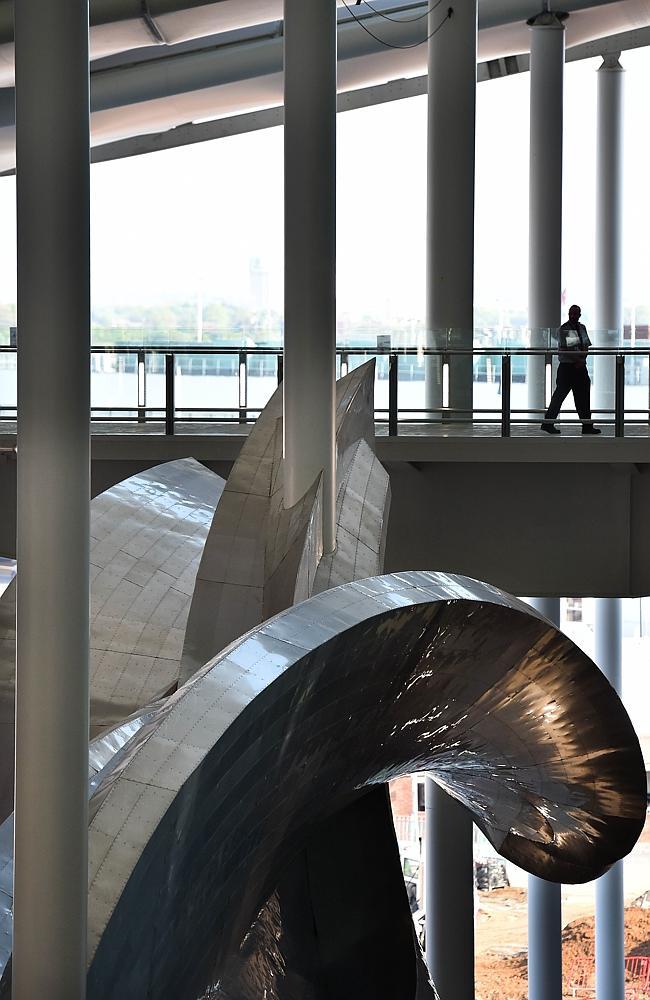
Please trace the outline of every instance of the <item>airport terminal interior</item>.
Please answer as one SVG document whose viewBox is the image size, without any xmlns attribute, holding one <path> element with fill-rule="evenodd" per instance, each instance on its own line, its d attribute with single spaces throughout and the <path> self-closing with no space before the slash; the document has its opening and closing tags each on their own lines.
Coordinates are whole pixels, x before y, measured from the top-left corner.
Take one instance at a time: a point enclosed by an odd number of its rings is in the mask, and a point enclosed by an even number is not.
<svg viewBox="0 0 650 1000">
<path fill-rule="evenodd" d="M 39 1000 L 650 1000 L 650 319 L 647 170 L 650 5 L 639 0 L 448 0 L 0 0 L 0 998 Z"/>
</svg>

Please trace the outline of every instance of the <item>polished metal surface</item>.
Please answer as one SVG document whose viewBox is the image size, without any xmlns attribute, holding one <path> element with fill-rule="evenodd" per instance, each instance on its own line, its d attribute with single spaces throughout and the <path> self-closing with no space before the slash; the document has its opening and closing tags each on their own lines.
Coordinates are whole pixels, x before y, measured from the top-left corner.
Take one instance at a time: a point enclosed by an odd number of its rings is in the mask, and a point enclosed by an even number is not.
<svg viewBox="0 0 650 1000">
<path fill-rule="evenodd" d="M 198 566 L 215 509 L 225 482 L 192 458 L 159 465 L 121 483 L 92 500 L 91 541 L 91 723 L 94 728 L 112 726 L 176 686 L 188 612 Z"/>
<path fill-rule="evenodd" d="M 250 433 L 231 472 L 213 520 L 198 571 L 186 632 L 180 680 L 186 681 L 218 651 L 267 618 L 327 587 L 381 572 L 390 494 L 388 476 L 374 454 L 374 361 L 370 361 L 337 381 L 336 435 L 337 457 L 337 550 L 323 560 L 320 521 L 320 480 L 315 481 L 302 499 L 292 508 L 285 508 L 282 448 L 282 388 L 278 388 Z"/>
<path fill-rule="evenodd" d="M 190 677 L 215 653 L 269 616 L 269 608 L 279 610 L 294 603 L 298 571 L 305 549 L 313 550 L 315 560 L 320 555 L 319 520 L 315 515 L 319 494 L 319 483 L 315 483 L 305 497 L 288 512 L 283 506 L 282 415 L 282 387 L 276 391 L 261 414 L 240 452 L 227 481 L 211 526 L 200 563 L 190 609 L 182 658 L 181 681 Z M 297 598 L 309 596 L 309 577 L 313 575 L 313 569 L 306 568 L 305 591 Z M 308 540 L 315 533 L 313 543 Z"/>
<path fill-rule="evenodd" d="M 391 494 L 389 477 L 375 453 L 374 412 L 374 363 L 370 362 L 359 367 L 341 380 L 337 406 L 337 465 L 336 548 L 333 553 L 324 555 L 317 566 L 312 593 L 318 593 L 331 587 L 382 573 Z"/>
<path fill-rule="evenodd" d="M 356 803 L 360 811 L 369 788 L 411 771 L 426 770 L 470 811 L 475 821 L 504 856 L 539 876 L 567 882 L 590 881 L 633 847 L 645 818 L 645 772 L 638 742 L 622 704 L 599 670 L 575 645 L 529 607 L 490 586 L 466 578 L 424 572 L 396 574 L 335 587 L 275 617 L 226 649 L 170 698 L 144 737 L 124 746 L 119 768 L 94 794 L 90 830 L 89 997 L 197 997 L 208 984 L 236 975 L 240 997 L 308 997 L 326 956 L 320 951 L 296 995 L 296 927 L 332 911 L 319 832 Z M 260 981 L 268 964 L 243 959 L 250 932 L 263 906 L 278 887 L 294 930 L 274 938 L 278 956 L 271 981 Z M 323 873 L 323 894 L 298 901 L 287 884 L 299 858 Z M 375 951 L 370 940 L 362 954 L 346 949 L 352 979 Z M 328 933 L 339 946 L 338 921 L 330 921 Z M 411 986 L 393 996 L 414 996 Z"/>
<path fill-rule="evenodd" d="M 0 556 L 0 596 L 9 585 L 15 576 L 16 560 Z"/>
<path fill-rule="evenodd" d="M 225 481 L 193 459 L 183 459 L 150 468 L 112 487 L 91 501 L 91 677 L 91 735 L 116 724 L 176 687 L 188 611 L 198 564 L 215 508 Z M 0 819 L 6 818 L 12 806 L 13 770 L 16 582 L 12 582 L 0 598 Z"/>
<path fill-rule="evenodd" d="M 336 548 L 334 552 L 323 556 L 317 567 L 312 593 L 318 593 L 331 587 L 378 574 L 383 568 L 390 495 L 389 476 L 365 441 L 361 440 L 353 446 L 350 464 L 338 490 L 336 509 Z"/>
</svg>

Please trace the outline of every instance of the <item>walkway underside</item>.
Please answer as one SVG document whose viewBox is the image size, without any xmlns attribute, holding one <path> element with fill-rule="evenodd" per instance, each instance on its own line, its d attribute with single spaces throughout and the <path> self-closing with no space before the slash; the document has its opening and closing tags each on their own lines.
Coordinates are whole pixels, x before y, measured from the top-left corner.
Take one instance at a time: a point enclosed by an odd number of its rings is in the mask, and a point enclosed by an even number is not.
<svg viewBox="0 0 650 1000">
<path fill-rule="evenodd" d="M 650 444 L 646 437 L 584 439 L 565 434 L 553 439 L 531 431 L 530 436 L 505 439 L 480 436 L 446 437 L 416 436 L 377 439 L 377 455 L 390 473 L 392 496 L 385 565 L 386 572 L 427 567 L 483 578 L 515 594 L 534 596 L 640 596 L 650 594 L 650 526 L 646 515 L 650 505 Z M 123 435 L 94 435 L 92 477 L 94 495 L 138 471 L 166 460 L 192 456 L 226 477 L 245 437 L 241 434 L 157 436 Z M 10 557 L 15 554 L 15 459 L 12 451 L 0 455 L 0 552 Z M 4 435 L 0 447 L 13 447 L 16 439 Z"/>
</svg>

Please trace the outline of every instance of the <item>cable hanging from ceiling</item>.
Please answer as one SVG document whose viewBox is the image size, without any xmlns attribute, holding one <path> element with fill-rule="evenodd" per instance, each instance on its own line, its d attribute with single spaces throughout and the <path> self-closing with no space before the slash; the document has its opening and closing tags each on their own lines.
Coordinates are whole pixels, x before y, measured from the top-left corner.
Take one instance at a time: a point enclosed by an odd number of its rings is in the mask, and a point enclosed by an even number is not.
<svg viewBox="0 0 650 1000">
<path fill-rule="evenodd" d="M 442 29 L 442 28 L 453 15 L 453 7 L 448 7 L 446 14 L 442 21 L 428 34 L 422 39 L 415 42 L 402 45 L 391 43 L 379 37 L 364 24 L 362 19 L 356 16 L 346 0 L 342 0 L 343 4 L 349 13 L 359 26 L 376 41 L 380 44 L 388 48 L 405 50 L 417 47 L 425 43 Z M 384 15 L 380 15 L 386 19 L 401 23 L 409 23 L 412 19 L 405 20 L 389 18 Z M 437 0 L 431 10 L 435 9 L 442 0 Z"/>
<path fill-rule="evenodd" d="M 424 13 L 409 18 L 397 17 L 393 17 L 374 7 L 366 0 L 356 0 L 355 6 L 359 6 L 363 2 L 364 7 L 369 9 L 373 14 L 393 23 L 404 24 L 409 24 L 427 18 L 442 2 L 442 0 L 435 0 L 432 6 L 427 9 Z"/>
</svg>

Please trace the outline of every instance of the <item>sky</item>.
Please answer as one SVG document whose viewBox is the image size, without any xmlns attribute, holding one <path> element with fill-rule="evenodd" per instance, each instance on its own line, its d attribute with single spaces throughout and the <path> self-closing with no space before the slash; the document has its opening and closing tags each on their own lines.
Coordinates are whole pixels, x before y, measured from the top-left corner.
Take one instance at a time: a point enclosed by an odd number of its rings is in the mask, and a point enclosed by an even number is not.
<svg viewBox="0 0 650 1000">
<path fill-rule="evenodd" d="M 103 308 L 131 302 L 146 305 L 197 298 L 250 304 L 250 260 L 258 257 L 268 274 L 270 307 L 282 310 L 283 130 L 278 128 L 92 166 L 92 304 Z M 426 139 L 426 98 L 420 97 L 338 115 L 338 214 L 337 289 L 339 315 L 423 320 L 425 295 Z M 528 240 L 528 73 L 479 84 L 477 100 L 477 152 L 475 305 L 503 309 L 525 309 L 527 298 Z M 565 79 L 563 284 L 568 301 L 580 301 L 587 323 L 593 310 L 596 76 L 599 59 L 567 64 Z M 626 71 L 625 304 L 650 302 L 645 283 L 650 269 L 650 203 L 646 196 L 648 152 L 647 96 L 650 91 L 650 48 L 622 54 Z M 0 177 L 0 303 L 15 302 L 15 181 Z"/>
</svg>

